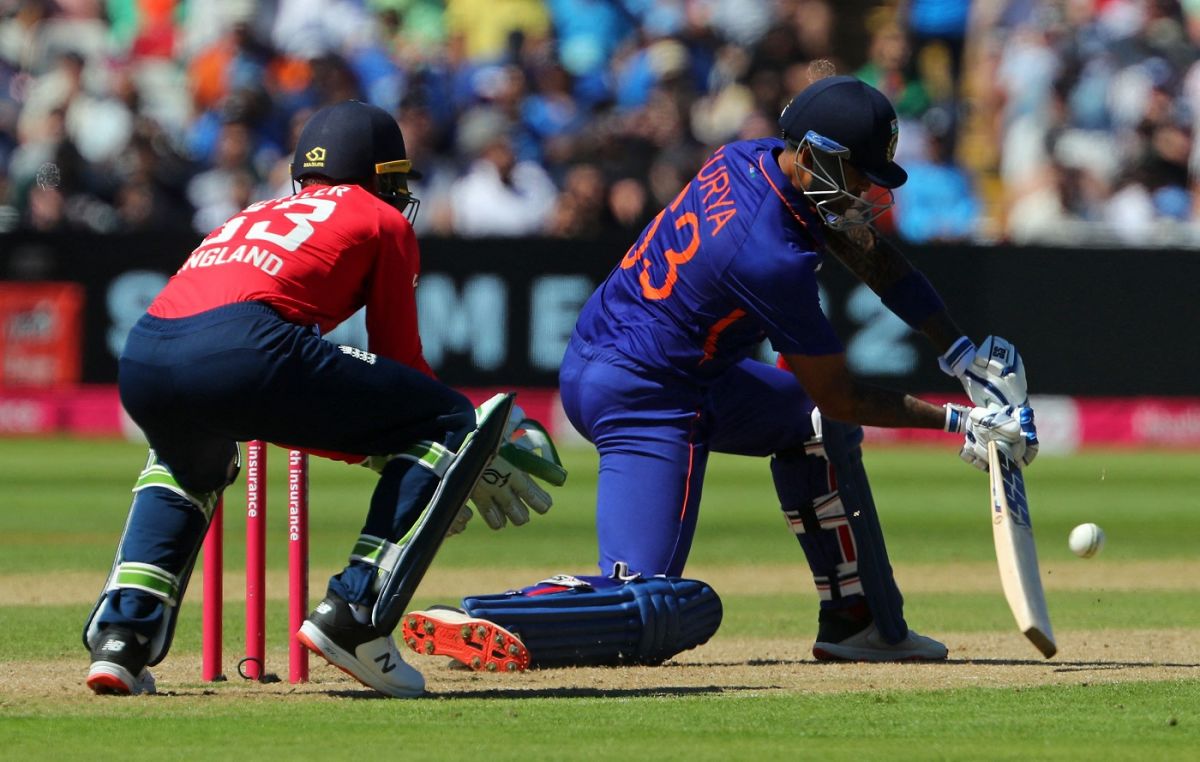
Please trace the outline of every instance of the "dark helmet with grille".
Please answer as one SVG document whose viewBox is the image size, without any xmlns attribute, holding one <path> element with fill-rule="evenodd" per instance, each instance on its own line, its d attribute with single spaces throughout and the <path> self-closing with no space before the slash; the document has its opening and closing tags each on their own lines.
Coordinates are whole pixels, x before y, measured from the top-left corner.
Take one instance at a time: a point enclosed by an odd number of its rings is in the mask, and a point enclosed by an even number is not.
<svg viewBox="0 0 1200 762">
<path fill-rule="evenodd" d="M 312 115 L 301 131 L 292 164 L 292 178 L 297 181 L 310 177 L 321 177 L 334 182 L 359 184 L 404 211 L 411 206 L 410 218 L 415 216 L 417 201 L 410 193 L 407 184 L 408 179 L 419 179 L 421 175 L 413 170 L 407 156 L 401 130 L 393 117 L 382 109 L 362 102 L 350 100 L 324 107 Z"/>
</svg>

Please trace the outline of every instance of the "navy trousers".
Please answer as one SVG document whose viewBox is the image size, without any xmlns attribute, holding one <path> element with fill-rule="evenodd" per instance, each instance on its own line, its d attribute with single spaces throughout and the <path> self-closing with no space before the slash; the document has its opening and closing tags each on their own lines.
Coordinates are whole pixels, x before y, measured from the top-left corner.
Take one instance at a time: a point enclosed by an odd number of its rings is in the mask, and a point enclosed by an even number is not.
<svg viewBox="0 0 1200 762">
<path fill-rule="evenodd" d="M 433 440 L 456 451 L 475 424 L 474 408 L 463 395 L 418 371 L 391 360 L 323 341 L 314 329 L 286 322 L 266 304 L 251 302 L 222 307 L 187 318 L 167 319 L 144 315 L 131 331 L 118 365 L 121 402 L 180 485 L 192 492 L 208 492 L 226 487 L 238 442 L 259 439 L 290 446 L 367 455 L 396 453 L 421 440 Z M 137 492 L 121 547 L 121 560 L 154 564 L 182 575 L 207 529 L 203 515 L 185 499 L 162 488 Z M 362 532 L 395 541 L 407 532 L 437 487 L 433 473 L 406 460 L 392 460 L 379 479 Z M 118 624 L 151 636 L 164 616 L 161 602 L 145 592 L 128 589 L 109 592 L 111 605 L 101 627 Z M 374 567 L 354 563 L 330 580 L 330 589 L 351 602 L 371 604 Z"/>
</svg>

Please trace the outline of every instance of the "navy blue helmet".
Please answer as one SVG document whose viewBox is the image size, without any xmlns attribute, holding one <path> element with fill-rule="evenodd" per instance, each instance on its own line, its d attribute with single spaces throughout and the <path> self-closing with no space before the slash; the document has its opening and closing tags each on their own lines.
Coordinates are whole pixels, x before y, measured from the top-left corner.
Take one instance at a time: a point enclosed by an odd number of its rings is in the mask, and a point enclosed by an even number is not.
<svg viewBox="0 0 1200 762">
<path fill-rule="evenodd" d="M 894 161 L 898 136 L 898 119 L 893 106 L 881 92 L 852 76 L 831 76 L 816 81 L 795 96 L 782 112 L 779 119 L 783 139 L 798 150 L 795 159 L 798 169 L 802 154 L 809 156 L 812 184 L 804 192 L 813 202 L 828 227 L 839 229 L 870 223 L 893 205 L 892 190 L 906 182 L 908 173 Z M 874 187 L 861 196 L 847 183 L 846 164 L 859 171 Z"/>
<path fill-rule="evenodd" d="M 402 133 L 394 118 L 383 109 L 357 101 L 349 100 L 324 107 L 312 115 L 301 131 L 292 164 L 292 178 L 297 181 L 310 177 L 322 177 L 335 182 L 361 184 L 414 219 L 419 201 L 412 196 L 407 185 L 408 178 L 418 179 L 422 176 L 413 169 L 407 157 Z"/>
</svg>

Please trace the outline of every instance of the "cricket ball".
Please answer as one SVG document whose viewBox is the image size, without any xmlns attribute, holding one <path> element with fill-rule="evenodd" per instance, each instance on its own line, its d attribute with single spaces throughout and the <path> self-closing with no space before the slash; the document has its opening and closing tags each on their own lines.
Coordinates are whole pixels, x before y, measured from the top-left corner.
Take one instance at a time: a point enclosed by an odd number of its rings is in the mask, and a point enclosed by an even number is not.
<svg viewBox="0 0 1200 762">
<path fill-rule="evenodd" d="M 1086 523 L 1077 526 L 1071 531 L 1068 540 L 1069 547 L 1074 554 L 1082 558 L 1089 558 L 1099 553 L 1104 546 L 1105 538 L 1104 532 L 1096 523 Z"/>
</svg>

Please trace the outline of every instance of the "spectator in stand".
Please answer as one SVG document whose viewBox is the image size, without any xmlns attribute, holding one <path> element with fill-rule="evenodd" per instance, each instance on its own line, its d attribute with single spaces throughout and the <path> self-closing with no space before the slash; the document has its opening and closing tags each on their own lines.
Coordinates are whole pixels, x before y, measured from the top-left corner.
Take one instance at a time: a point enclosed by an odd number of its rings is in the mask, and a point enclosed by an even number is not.
<svg viewBox="0 0 1200 762">
<path fill-rule="evenodd" d="M 1183 8 L 1174 0 L 1095 3 L 1081 0 L 1066 5 L 1065 14 L 1050 4 L 1009 5 L 999 20 L 994 50 L 1000 50 L 995 100 L 1004 105 L 996 109 L 1001 178 L 1010 201 L 1006 214 L 1009 234 L 1018 241 L 1082 244 L 1128 243 L 1152 245 L 1195 240 L 1194 184 L 1188 164 L 1196 153 L 1192 110 L 1184 82 L 1199 56 L 1194 41 L 1189 43 Z"/>
<path fill-rule="evenodd" d="M 582 102 L 590 105 L 607 97 L 609 86 L 606 80 L 608 63 L 618 51 L 619 46 L 635 33 L 637 20 L 625 2 L 599 2 L 595 0 L 547 0 L 546 5 L 550 13 L 557 40 L 557 57 L 564 71 L 574 77 L 577 83 L 576 93 Z"/>
<path fill-rule="evenodd" d="M 469 237 L 537 235 L 545 230 L 554 206 L 556 190 L 553 182 L 542 167 L 535 162 L 518 161 L 503 118 L 494 112 L 481 111 L 462 130 L 460 140 L 467 152 L 477 155 L 467 173 L 453 184 L 450 195 L 453 234 Z"/>
<path fill-rule="evenodd" d="M 606 221 L 606 197 L 607 191 L 603 174 L 597 166 L 585 163 L 576 165 L 567 170 L 562 191 L 558 196 L 546 230 L 549 235 L 565 238 L 596 237 L 603 232 Z"/>
<path fill-rule="evenodd" d="M 932 106 L 957 116 L 959 60 L 974 61 L 971 121 L 958 120 L 958 164 L 929 164 L 986 191 L 975 231 L 1037 241 L 1069 229 L 1071 242 L 1110 241 L 1147 234 L 1163 243 L 1186 241 L 1198 225 L 1200 150 L 1194 137 L 1200 118 L 1200 0 L 1004 0 L 880 0 L 851 4 L 818 0 L 302 0 L 255 3 L 248 0 L 16 0 L 0 4 L 0 176 L 8 177 L 6 220 L 29 220 L 29 191 L 38 168 L 62 153 L 62 219 L 77 229 L 189 225 L 194 213 L 184 191 L 194 177 L 213 170 L 220 134 L 231 118 L 248 126 L 251 149 L 237 170 L 261 179 L 255 199 L 291 192 L 286 170 L 295 124 L 323 104 L 353 98 L 371 100 L 405 122 L 405 134 L 427 133 L 419 233 L 455 234 L 450 186 L 466 173 L 477 183 L 478 140 L 460 140 L 480 108 L 499 111 L 516 164 L 556 184 L 545 195 L 560 198 L 557 230 L 593 230 L 570 215 L 572 167 L 594 165 L 605 179 L 605 224 L 619 225 L 671 201 L 669 189 L 694 174 L 707 150 L 731 139 L 766 136 L 785 99 L 810 83 L 809 62 L 830 57 L 838 71 L 853 71 L 888 94 L 903 120 L 901 153 L 921 149 L 919 118 Z M 48 198 L 39 198 L 39 220 L 53 219 Z M 136 166 L 157 160 L 150 178 Z M 870 31 L 873 45 L 856 45 Z"/>
<path fill-rule="evenodd" d="M 607 203 L 608 213 L 617 229 L 626 234 L 639 232 L 648 222 L 652 215 L 645 186 L 637 178 L 625 177 L 617 180 L 609 186 Z"/>
<path fill-rule="evenodd" d="M 415 63 L 435 57 L 446 42 L 445 12 L 443 0 L 369 0 L 369 6 L 379 12 L 379 23 L 385 26 L 385 33 L 391 39 L 394 53 L 401 63 Z"/>
<path fill-rule="evenodd" d="M 553 61 L 547 61 L 534 71 L 534 91 L 526 95 L 520 104 L 520 117 L 528 133 L 540 148 L 540 154 L 544 163 L 551 166 L 564 164 L 575 149 L 575 137 L 586 121 L 586 115 L 581 106 L 572 94 L 572 78 L 565 67 Z"/>
<path fill-rule="evenodd" d="M 446 0 L 446 26 L 450 36 L 461 35 L 464 41 L 466 58 L 476 62 L 500 62 L 507 51 L 511 34 L 517 30 L 527 39 L 544 39 L 549 36 L 551 29 L 549 14 L 542 0 Z"/>
<path fill-rule="evenodd" d="M 968 174 L 954 163 L 952 152 L 953 140 L 953 119 L 945 108 L 933 108 L 924 117 L 926 151 L 921 159 L 911 156 L 906 164 L 910 181 L 895 190 L 894 222 L 896 230 L 905 240 L 916 243 L 956 241 L 968 240 L 977 228 L 980 204 Z"/>
<path fill-rule="evenodd" d="M 189 229 L 192 210 L 180 189 L 188 172 L 187 164 L 171 147 L 164 134 L 151 122 L 145 119 L 132 138 L 128 149 L 116 166 L 118 188 L 115 195 L 115 204 L 119 228 L 123 230 L 145 230 L 166 231 Z"/>
<path fill-rule="evenodd" d="M 909 78 L 939 84 L 936 99 L 947 104 L 956 116 L 968 28 L 972 4 L 971 0 L 907 0 L 901 4 L 901 18 L 906 21 L 911 41 L 911 58 L 909 62 Z M 931 53 L 938 48 L 943 62 L 942 70 L 936 73 L 926 70 L 934 67 L 926 65 Z"/>
<path fill-rule="evenodd" d="M 235 214 L 246 204 L 238 205 L 243 196 L 243 185 L 247 182 L 253 146 L 250 125 L 241 121 L 229 121 L 222 126 L 213 167 L 192 178 L 187 187 L 187 196 L 195 211 L 192 226 L 195 232 L 206 234 Z M 254 179 L 251 175 L 248 181 L 253 185 Z"/>
<path fill-rule="evenodd" d="M 910 75 L 908 67 L 910 56 L 909 44 L 901 27 L 893 21 L 883 20 L 872 35 L 868 62 L 855 73 L 858 78 L 875 87 L 885 94 L 892 103 L 900 119 L 919 119 L 930 106 L 930 98 L 922 81 Z"/>
</svg>

